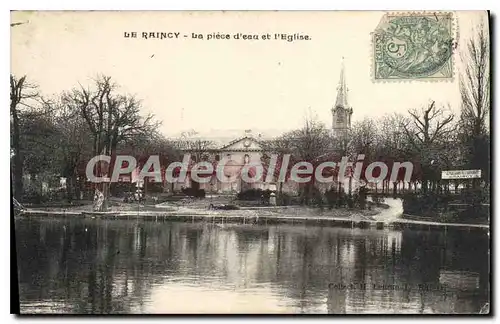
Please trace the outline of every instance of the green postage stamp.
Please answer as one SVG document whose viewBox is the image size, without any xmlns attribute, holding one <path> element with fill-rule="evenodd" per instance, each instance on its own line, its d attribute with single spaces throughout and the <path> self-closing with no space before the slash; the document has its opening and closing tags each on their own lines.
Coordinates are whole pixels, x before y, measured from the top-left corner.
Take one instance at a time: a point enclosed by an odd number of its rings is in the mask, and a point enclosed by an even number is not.
<svg viewBox="0 0 500 324">
<path fill-rule="evenodd" d="M 408 13 L 385 14 L 373 34 L 373 74 L 375 81 L 420 80 L 450 80 L 453 76 L 453 59 L 452 54 L 456 43 L 453 34 L 453 14 L 449 12 L 442 12 L 420 13 L 406 12 Z"/>
</svg>

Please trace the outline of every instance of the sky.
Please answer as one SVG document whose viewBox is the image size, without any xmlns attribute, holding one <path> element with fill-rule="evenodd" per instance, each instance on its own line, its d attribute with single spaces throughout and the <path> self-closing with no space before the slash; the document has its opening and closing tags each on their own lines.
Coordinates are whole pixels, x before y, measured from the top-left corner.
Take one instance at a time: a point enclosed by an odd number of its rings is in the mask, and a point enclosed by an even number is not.
<svg viewBox="0 0 500 324">
<path fill-rule="evenodd" d="M 457 111 L 460 101 L 457 72 L 461 70 L 460 53 L 481 19 L 487 22 L 486 12 L 455 11 L 458 47 L 453 56 L 456 68 L 454 81 L 424 82 L 417 81 L 381 83 L 372 81 L 372 33 L 384 15 L 381 11 L 270 12 L 143 12 L 139 11 L 71 12 L 12 12 L 11 22 L 27 22 L 11 28 L 11 70 L 14 75 L 25 75 L 39 86 L 42 93 L 48 97 L 77 86 L 91 84 L 91 78 L 100 73 L 111 76 L 120 86 L 121 92 L 135 95 L 142 100 L 144 114 L 152 113 L 163 122 L 161 131 L 169 137 L 190 129 L 206 133 L 253 129 L 259 132 L 278 134 L 301 126 L 306 116 L 312 114 L 331 128 L 331 109 L 335 101 L 342 60 L 344 61 L 349 103 L 353 109 L 353 122 L 396 112 L 404 113 L 409 109 L 424 107 L 431 100 Z M 206 34 L 238 34 L 258 35 L 279 33 L 307 35 L 312 39 L 289 42 L 281 40 L 206 39 Z M 180 33 L 178 39 L 141 39 L 142 32 Z M 124 38 L 125 32 L 137 32 L 138 38 Z M 192 39 L 192 33 L 205 35 L 204 39 Z"/>
</svg>

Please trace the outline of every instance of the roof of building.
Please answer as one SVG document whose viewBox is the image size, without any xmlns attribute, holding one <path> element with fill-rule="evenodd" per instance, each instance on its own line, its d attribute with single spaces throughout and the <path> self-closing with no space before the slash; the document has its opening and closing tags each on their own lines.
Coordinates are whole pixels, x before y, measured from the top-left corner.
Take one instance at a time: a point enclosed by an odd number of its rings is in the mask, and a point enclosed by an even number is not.
<svg viewBox="0 0 500 324">
<path fill-rule="evenodd" d="M 187 140 L 194 140 L 192 141 L 200 140 L 209 141 L 213 143 L 214 148 L 223 148 L 233 144 L 247 137 L 253 139 L 258 142 L 272 139 L 281 135 L 287 131 L 282 130 L 272 129 L 263 130 L 255 129 L 250 130 L 232 129 L 225 130 L 223 129 L 213 129 L 208 131 L 199 131 L 191 130 L 182 132 L 171 137 L 171 139 L 176 140 L 182 139 Z"/>
</svg>

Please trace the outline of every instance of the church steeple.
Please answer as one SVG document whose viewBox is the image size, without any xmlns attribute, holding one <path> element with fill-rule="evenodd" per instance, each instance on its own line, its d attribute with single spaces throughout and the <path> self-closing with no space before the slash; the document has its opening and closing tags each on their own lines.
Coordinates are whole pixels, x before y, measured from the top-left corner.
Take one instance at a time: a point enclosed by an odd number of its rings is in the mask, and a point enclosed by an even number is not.
<svg viewBox="0 0 500 324">
<path fill-rule="evenodd" d="M 347 97 L 347 92 L 348 90 L 346 85 L 345 76 L 345 71 L 344 58 L 342 58 L 341 69 L 340 75 L 339 84 L 337 88 L 337 95 L 336 102 L 334 108 L 339 107 L 348 108 Z"/>
<path fill-rule="evenodd" d="M 351 116 L 353 112 L 352 108 L 348 105 L 348 91 L 346 83 L 345 72 L 344 58 L 342 58 L 341 68 L 340 75 L 339 83 L 337 89 L 337 95 L 336 99 L 335 104 L 332 108 L 332 131 L 335 136 L 338 135 L 346 134 L 348 129 L 351 127 Z"/>
</svg>

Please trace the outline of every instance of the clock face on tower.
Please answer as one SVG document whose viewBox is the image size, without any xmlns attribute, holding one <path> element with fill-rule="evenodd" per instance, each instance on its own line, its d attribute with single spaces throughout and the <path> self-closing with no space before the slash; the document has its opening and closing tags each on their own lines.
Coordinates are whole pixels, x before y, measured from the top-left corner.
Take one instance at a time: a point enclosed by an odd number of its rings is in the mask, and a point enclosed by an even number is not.
<svg viewBox="0 0 500 324">
<path fill-rule="evenodd" d="M 245 147 L 249 147 L 251 143 L 250 140 L 245 140 L 243 144 L 244 144 Z"/>
</svg>

